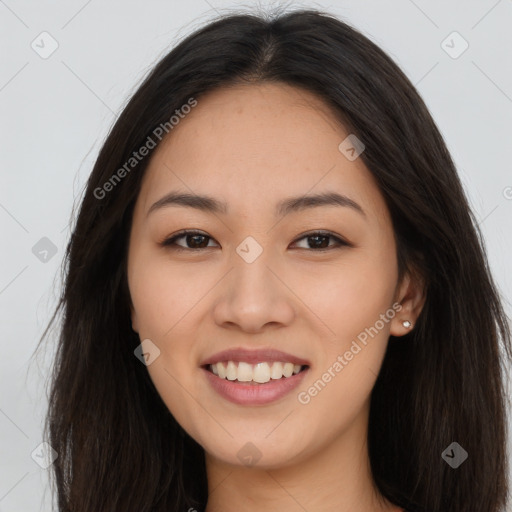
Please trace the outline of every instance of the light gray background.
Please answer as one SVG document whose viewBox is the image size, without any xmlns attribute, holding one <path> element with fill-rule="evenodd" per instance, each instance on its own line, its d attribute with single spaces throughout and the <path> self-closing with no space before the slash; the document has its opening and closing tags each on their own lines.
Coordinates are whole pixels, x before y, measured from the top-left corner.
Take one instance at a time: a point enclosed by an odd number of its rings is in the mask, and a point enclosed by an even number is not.
<svg viewBox="0 0 512 512">
<path fill-rule="evenodd" d="M 41 442 L 43 416 L 47 404 L 45 388 L 52 351 L 36 360 L 30 358 L 54 308 L 60 288 L 59 267 L 66 246 L 73 202 L 78 200 L 102 141 L 121 108 L 154 62 L 186 35 L 216 15 L 236 8 L 278 6 L 279 2 L 241 3 L 217 0 L 161 1 L 115 1 L 83 0 L 39 2 L 0 0 L 0 45 L 3 54 L 0 69 L 1 150 L 0 199 L 0 221 L 2 240 L 0 275 L 0 299 L 3 353 L 0 359 L 0 512 L 51 510 L 47 471 L 39 467 L 30 456 Z M 512 231 L 512 142 L 512 0 L 430 1 L 422 0 L 370 1 L 339 1 L 325 2 L 286 2 L 290 7 L 322 7 L 360 29 L 394 58 L 419 90 L 448 144 L 485 237 L 490 264 L 510 316 Z M 469 43 L 468 49 L 457 58 L 450 57 L 441 44 L 455 30 Z M 42 237 L 47 237 L 57 247 L 57 253 L 43 262 L 31 250 Z M 45 30 L 58 42 L 58 49 L 45 60 L 30 46 L 33 41 L 48 52 L 50 40 L 38 36 Z M 462 48 L 460 39 L 448 43 L 454 53 Z"/>
</svg>

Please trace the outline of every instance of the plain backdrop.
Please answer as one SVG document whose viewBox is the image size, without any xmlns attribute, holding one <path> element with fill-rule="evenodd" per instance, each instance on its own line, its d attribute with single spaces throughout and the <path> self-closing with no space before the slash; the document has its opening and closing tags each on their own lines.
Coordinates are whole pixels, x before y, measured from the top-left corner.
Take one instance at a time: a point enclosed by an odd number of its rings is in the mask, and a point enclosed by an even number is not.
<svg viewBox="0 0 512 512">
<path fill-rule="evenodd" d="M 230 13 L 234 9 L 273 8 L 280 3 L 231 2 L 219 0 L 153 1 L 88 0 L 48 1 L 0 0 L 0 43 L 2 59 L 0 69 L 0 223 L 2 238 L 0 274 L 0 305 L 2 330 L 2 356 L 0 360 L 0 512 L 51 510 L 48 471 L 35 462 L 40 449 L 49 363 L 52 356 L 52 341 L 45 357 L 32 357 L 38 341 L 49 320 L 60 291 L 60 267 L 69 234 L 73 206 L 79 200 L 102 141 L 123 105 L 155 62 L 189 33 L 219 14 Z M 290 8 L 309 7 L 323 8 L 354 26 L 385 50 L 402 68 L 423 97 L 448 145 L 485 238 L 490 265 L 510 316 L 512 291 L 512 175 L 511 171 L 512 149 L 512 0 L 472 0 L 445 2 L 440 0 L 346 1 L 286 3 Z"/>
</svg>

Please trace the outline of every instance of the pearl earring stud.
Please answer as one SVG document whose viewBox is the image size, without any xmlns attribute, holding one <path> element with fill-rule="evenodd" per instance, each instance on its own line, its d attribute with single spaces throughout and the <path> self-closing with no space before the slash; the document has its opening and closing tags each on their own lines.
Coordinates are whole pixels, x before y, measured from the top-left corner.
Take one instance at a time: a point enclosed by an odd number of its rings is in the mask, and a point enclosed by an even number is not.
<svg viewBox="0 0 512 512">
<path fill-rule="evenodd" d="M 412 323 L 408 320 L 406 320 L 402 322 L 402 325 L 407 328 L 408 328 L 412 327 Z"/>
</svg>

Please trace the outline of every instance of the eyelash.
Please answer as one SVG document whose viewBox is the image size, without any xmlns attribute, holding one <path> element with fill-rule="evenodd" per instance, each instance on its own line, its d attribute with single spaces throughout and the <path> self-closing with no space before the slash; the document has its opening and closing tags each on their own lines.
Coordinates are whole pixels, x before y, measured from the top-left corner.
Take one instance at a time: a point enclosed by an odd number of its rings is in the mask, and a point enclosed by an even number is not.
<svg viewBox="0 0 512 512">
<path fill-rule="evenodd" d="M 203 233 L 192 230 L 182 230 L 171 237 L 160 242 L 160 245 L 177 252 L 190 251 L 198 252 L 204 249 L 211 249 L 212 247 L 197 248 L 195 249 L 186 247 L 182 247 L 175 244 L 175 241 L 188 235 L 197 235 L 213 240 L 213 238 Z M 305 238 L 317 236 L 334 239 L 337 244 L 338 245 L 325 248 L 317 249 L 304 249 L 306 250 L 316 252 L 323 252 L 344 247 L 344 246 L 351 247 L 353 246 L 346 241 L 330 232 L 322 231 L 315 231 L 313 232 L 307 233 L 296 239 L 293 243 L 295 243 Z"/>
</svg>

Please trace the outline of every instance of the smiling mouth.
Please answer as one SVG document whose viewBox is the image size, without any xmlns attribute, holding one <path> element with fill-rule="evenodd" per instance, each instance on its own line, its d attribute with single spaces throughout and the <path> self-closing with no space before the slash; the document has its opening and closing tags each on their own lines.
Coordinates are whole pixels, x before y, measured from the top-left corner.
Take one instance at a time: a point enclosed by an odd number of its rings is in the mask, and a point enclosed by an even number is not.
<svg viewBox="0 0 512 512">
<path fill-rule="evenodd" d="M 255 385 L 265 384 L 272 381 L 285 380 L 307 369 L 308 365 L 300 365 L 289 362 L 263 362 L 252 364 L 245 362 L 226 361 L 213 364 L 204 365 L 203 368 L 222 379 L 242 384 Z"/>
</svg>

